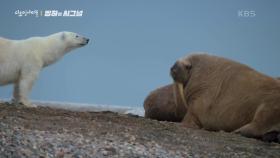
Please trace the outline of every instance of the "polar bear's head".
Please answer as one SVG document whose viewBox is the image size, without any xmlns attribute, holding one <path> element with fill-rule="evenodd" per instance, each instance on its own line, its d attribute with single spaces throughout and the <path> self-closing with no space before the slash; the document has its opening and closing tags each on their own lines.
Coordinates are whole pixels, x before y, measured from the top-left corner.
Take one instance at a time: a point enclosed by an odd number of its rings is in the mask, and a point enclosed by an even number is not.
<svg viewBox="0 0 280 158">
<path fill-rule="evenodd" d="M 89 38 L 84 37 L 76 33 L 70 32 L 61 32 L 59 35 L 61 40 L 62 40 L 63 44 L 64 42 L 68 50 L 70 50 L 80 47 L 87 45 L 89 41 Z"/>
</svg>

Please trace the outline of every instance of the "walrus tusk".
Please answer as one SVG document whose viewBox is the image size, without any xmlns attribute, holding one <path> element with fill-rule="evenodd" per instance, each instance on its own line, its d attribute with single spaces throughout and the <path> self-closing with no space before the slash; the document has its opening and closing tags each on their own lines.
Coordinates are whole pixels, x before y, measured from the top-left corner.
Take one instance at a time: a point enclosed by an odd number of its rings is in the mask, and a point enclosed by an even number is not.
<svg viewBox="0 0 280 158">
<path fill-rule="evenodd" d="M 174 83 L 173 86 L 173 92 L 174 96 L 173 94 L 174 98 L 174 101 L 176 106 L 176 110 L 178 106 L 177 94 L 176 89 L 177 89 L 176 86 L 177 88 L 176 83 Z"/>
<path fill-rule="evenodd" d="M 186 99 L 185 101 L 184 91 L 183 84 L 178 82 L 175 82 L 173 87 L 174 89 L 173 88 L 174 92 L 174 95 L 175 103 L 177 107 L 176 108 L 177 110 L 178 104 L 176 93 L 176 87 L 178 90 L 180 99 L 181 99 L 187 111 L 187 108 L 188 110 Z"/>
</svg>

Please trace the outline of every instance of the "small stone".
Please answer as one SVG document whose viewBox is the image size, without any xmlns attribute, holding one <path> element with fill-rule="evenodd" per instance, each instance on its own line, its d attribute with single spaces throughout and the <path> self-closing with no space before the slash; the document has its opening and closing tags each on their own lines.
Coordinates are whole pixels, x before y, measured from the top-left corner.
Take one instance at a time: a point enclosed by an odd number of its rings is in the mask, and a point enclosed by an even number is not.
<svg viewBox="0 0 280 158">
<path fill-rule="evenodd" d="M 102 153 L 103 156 L 108 156 L 108 154 L 109 152 L 105 150 L 103 150 Z"/>
<path fill-rule="evenodd" d="M 56 157 L 59 158 L 63 158 L 64 156 L 64 151 L 65 150 L 61 149 L 56 153 Z"/>
</svg>

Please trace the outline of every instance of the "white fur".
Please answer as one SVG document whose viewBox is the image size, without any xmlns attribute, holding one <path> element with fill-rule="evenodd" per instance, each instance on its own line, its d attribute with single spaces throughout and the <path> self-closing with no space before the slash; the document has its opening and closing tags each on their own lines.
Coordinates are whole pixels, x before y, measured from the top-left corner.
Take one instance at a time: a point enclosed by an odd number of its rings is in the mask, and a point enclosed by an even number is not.
<svg viewBox="0 0 280 158">
<path fill-rule="evenodd" d="M 28 94 L 31 90 L 33 84 L 42 68 L 47 66 L 59 60 L 63 55 L 72 50 L 87 44 L 89 40 L 75 33 L 69 32 L 60 32 L 44 37 L 32 37 L 27 39 L 21 40 L 11 40 L 0 37 L 0 86 L 8 84 L 14 84 L 13 102 L 17 103 L 21 103 L 27 106 L 33 106 L 28 100 Z"/>
</svg>

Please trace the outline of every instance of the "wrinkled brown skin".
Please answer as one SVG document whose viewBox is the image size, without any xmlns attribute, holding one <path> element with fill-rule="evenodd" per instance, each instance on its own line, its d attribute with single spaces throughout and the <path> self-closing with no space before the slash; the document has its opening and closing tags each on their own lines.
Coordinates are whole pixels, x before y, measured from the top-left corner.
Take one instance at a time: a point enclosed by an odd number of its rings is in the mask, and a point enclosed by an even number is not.
<svg viewBox="0 0 280 158">
<path fill-rule="evenodd" d="M 215 131 L 223 130 L 229 132 L 235 132 L 244 136 L 258 138 L 269 132 L 280 131 L 280 84 L 279 80 L 273 78 L 260 73 L 245 65 L 234 61 L 219 57 L 203 54 L 195 54 L 179 59 L 173 66 L 170 73 L 175 82 L 181 82 L 184 86 L 184 95 L 187 102 L 187 113 L 182 122 L 185 127 L 203 129 Z M 185 66 L 186 62 L 189 66 Z"/>
<path fill-rule="evenodd" d="M 174 96 L 174 84 L 169 84 L 169 85 L 161 87 L 151 92 L 146 98 L 144 102 L 145 116 L 147 118 L 163 121 L 181 122 L 184 117 L 186 113 L 186 110 L 184 105 L 180 102 L 176 103 L 174 98 L 176 95 Z M 175 92 L 176 93 L 176 89 Z"/>
<path fill-rule="evenodd" d="M 168 85 L 164 86 L 157 89 L 151 92 L 146 98 L 144 102 L 145 116 L 147 118 L 154 119 L 159 121 L 163 121 L 180 122 L 182 121 L 186 113 L 186 109 L 183 103 L 178 104 L 178 108 L 176 105 L 174 98 L 174 87 L 173 83 Z M 280 77 L 275 78 L 279 80 L 280 80 Z M 177 100 L 180 99 L 179 97 Z"/>
</svg>

